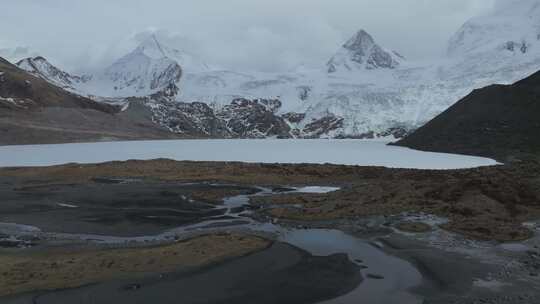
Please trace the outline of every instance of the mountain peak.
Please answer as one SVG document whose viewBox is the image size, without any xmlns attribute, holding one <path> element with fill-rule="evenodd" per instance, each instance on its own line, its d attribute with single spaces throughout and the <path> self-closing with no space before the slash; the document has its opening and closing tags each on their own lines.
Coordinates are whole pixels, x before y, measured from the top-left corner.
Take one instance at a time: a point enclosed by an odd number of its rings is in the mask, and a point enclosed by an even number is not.
<svg viewBox="0 0 540 304">
<path fill-rule="evenodd" d="M 37 56 L 35 57 L 31 57 L 20 60 L 16 64 L 19 68 L 35 76 L 46 80 L 55 85 L 65 89 L 73 89 L 74 85 L 86 82 L 90 78 L 72 75 L 58 68 L 49 62 L 48 60 L 41 56 Z"/>
<path fill-rule="evenodd" d="M 169 49 L 159 41 L 155 34 L 152 34 L 140 43 L 134 52 L 143 54 L 153 59 L 167 58 L 169 57 L 168 53 L 170 53 Z"/>
<path fill-rule="evenodd" d="M 210 70 L 210 67 L 202 60 L 193 54 L 180 50 L 168 45 L 155 34 L 151 34 L 140 43 L 131 54 L 136 55 L 142 55 L 153 60 L 159 60 L 168 59 L 175 62 L 182 67 L 182 69 L 188 72 L 202 72 Z"/>
<path fill-rule="evenodd" d="M 327 64 L 328 72 L 333 73 L 342 70 L 348 71 L 361 70 L 388 69 L 396 69 L 404 58 L 396 52 L 386 50 L 377 44 L 372 36 L 366 31 L 362 29 L 353 35 L 329 61 Z"/>
<path fill-rule="evenodd" d="M 37 56 L 35 57 L 30 57 L 22 59 L 16 63 L 18 67 L 32 74 L 44 76 L 46 74 L 51 70 L 60 70 L 52 65 L 48 60 L 41 56 Z"/>
<path fill-rule="evenodd" d="M 348 49 L 353 51 L 358 50 L 365 50 L 372 47 L 375 43 L 374 39 L 373 38 L 369 33 L 362 29 L 361 29 L 343 45 L 343 48 Z"/>
<path fill-rule="evenodd" d="M 48 64 L 48 62 L 44 57 L 40 56 L 35 56 L 37 57 L 30 58 L 26 58 L 27 60 L 30 59 L 33 61 L 47 62 Z"/>
</svg>

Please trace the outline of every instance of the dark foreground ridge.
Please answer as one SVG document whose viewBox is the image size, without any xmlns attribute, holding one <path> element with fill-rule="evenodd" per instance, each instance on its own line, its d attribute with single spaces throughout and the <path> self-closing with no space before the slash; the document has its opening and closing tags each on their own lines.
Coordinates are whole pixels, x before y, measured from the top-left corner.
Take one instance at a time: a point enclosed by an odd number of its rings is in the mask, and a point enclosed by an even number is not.
<svg viewBox="0 0 540 304">
<path fill-rule="evenodd" d="M 500 161 L 505 162 L 533 157 L 537 159 L 540 151 L 540 71 L 533 75 L 512 85 L 494 85 L 474 91 L 411 135 L 396 143 L 396 145 L 427 151 L 454 153 L 476 155 L 494 158 Z"/>
<path fill-rule="evenodd" d="M 107 281 L 74 289 L 57 290 L 35 296 L 22 296 L 4 299 L 8 304 L 29 303 L 45 304 L 94 303 L 150 303 L 154 302 L 162 304 L 185 303 L 253 303 L 269 304 L 278 303 L 289 304 L 316 303 L 327 299 L 331 299 L 347 293 L 363 280 L 358 266 L 351 262 L 344 253 L 326 257 L 317 257 L 284 243 L 274 243 L 269 248 L 220 263 L 211 264 L 206 267 L 191 269 L 182 269 L 159 276 L 151 275 L 141 278 Z M 93 295 L 87 298 L 80 294 Z"/>
</svg>

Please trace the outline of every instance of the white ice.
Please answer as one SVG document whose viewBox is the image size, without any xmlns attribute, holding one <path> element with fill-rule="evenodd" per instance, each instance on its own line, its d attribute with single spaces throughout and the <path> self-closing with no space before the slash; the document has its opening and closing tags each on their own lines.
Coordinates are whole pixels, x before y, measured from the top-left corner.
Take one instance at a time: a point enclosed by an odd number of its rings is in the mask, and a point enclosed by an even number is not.
<svg viewBox="0 0 540 304">
<path fill-rule="evenodd" d="M 308 193 L 321 194 L 328 193 L 336 191 L 340 189 L 339 187 L 333 187 L 313 186 L 306 186 L 308 187 L 303 187 L 296 189 L 296 192 L 303 193 Z"/>
<path fill-rule="evenodd" d="M 56 204 L 61 207 L 68 208 L 79 208 L 79 206 L 71 204 L 61 203 Z"/>
<path fill-rule="evenodd" d="M 71 163 L 97 163 L 111 161 L 123 161 L 132 159 L 145 160 L 160 158 L 166 158 L 181 161 L 234 161 L 256 163 L 303 163 L 322 164 L 326 163 L 346 165 L 379 166 L 398 168 L 439 169 L 453 169 L 497 165 L 496 161 L 487 158 L 439 153 L 422 152 L 400 147 L 388 146 L 383 142 L 356 140 L 330 140 L 326 139 L 310 140 L 267 140 L 179 140 L 83 143 L 48 145 L 6 146 L 0 147 L 0 167 L 25 166 L 44 166 Z"/>
</svg>

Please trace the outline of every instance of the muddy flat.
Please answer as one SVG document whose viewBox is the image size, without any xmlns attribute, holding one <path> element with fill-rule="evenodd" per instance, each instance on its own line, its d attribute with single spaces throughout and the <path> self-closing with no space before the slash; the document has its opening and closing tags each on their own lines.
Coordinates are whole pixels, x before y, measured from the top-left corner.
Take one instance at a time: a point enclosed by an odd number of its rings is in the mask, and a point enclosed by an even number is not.
<svg viewBox="0 0 540 304">
<path fill-rule="evenodd" d="M 266 250 L 222 264 L 193 271 L 183 271 L 158 275 L 151 275 L 139 280 L 134 279 L 120 280 L 92 285 L 76 289 L 57 291 L 9 299 L 2 303 L 53 303 L 57 304 L 70 303 L 149 303 L 159 299 L 159 303 L 199 303 L 253 303 L 254 299 L 259 303 L 312 303 L 342 295 L 357 286 L 362 279 L 358 268 L 343 255 L 324 257 L 314 257 L 287 244 L 277 243 Z"/>
<path fill-rule="evenodd" d="M 420 170 L 328 165 L 299 165 L 193 162 L 162 160 L 134 161 L 82 165 L 72 164 L 49 167 L 0 169 L 0 257 L 3 261 L 2 303 L 147 303 L 159 295 L 160 303 L 250 303 L 255 299 L 261 303 L 355 303 L 362 301 L 417 303 L 535 303 L 539 296 L 534 287 L 539 285 L 540 250 L 539 223 L 540 166 L 535 162 L 460 170 Z"/>
<path fill-rule="evenodd" d="M 9 182 L 6 178 L 0 177 L 0 193 L 2 193 L 2 202 L 0 206 L 0 222 L 6 222 L 38 226 L 41 230 L 62 233 L 70 233 L 129 236 L 156 234 L 165 230 L 185 225 L 198 223 L 213 217 L 224 216 L 225 210 L 215 209 L 226 196 L 255 193 L 260 190 L 252 187 L 224 186 L 207 184 L 187 185 L 176 182 L 159 182 L 142 180 L 94 178 L 86 183 L 69 183 L 65 180 L 51 183 L 35 181 L 29 183 L 22 181 Z"/>
</svg>

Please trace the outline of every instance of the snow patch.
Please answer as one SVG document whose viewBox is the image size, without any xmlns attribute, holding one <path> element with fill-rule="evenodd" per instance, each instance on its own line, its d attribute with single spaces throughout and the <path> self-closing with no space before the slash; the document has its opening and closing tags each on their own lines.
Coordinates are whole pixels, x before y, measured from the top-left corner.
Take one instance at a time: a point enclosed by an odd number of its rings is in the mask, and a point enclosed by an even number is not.
<svg viewBox="0 0 540 304">
<path fill-rule="evenodd" d="M 279 100 L 283 105 L 276 114 L 280 115 L 288 113 L 300 114 L 304 117 L 290 126 L 301 130 L 308 125 L 329 117 L 336 118 L 336 127 L 308 134 L 322 138 L 348 137 L 365 138 L 390 135 L 392 131 L 402 134 L 418 128 L 468 94 L 473 90 L 494 84 L 511 84 L 528 76 L 540 69 L 540 4 L 538 0 L 501 0 L 490 14 L 473 18 L 464 24 L 448 42 L 448 56 L 425 62 L 406 61 L 398 54 L 377 45 L 374 38 L 364 31 L 360 31 L 343 45 L 327 65 L 322 61 L 319 67 L 311 68 L 303 67 L 296 70 L 282 73 L 243 72 L 211 69 L 199 59 L 186 53 L 169 47 L 152 36 L 130 53 L 118 60 L 105 71 L 98 72 L 83 83 L 73 82 L 74 90 L 82 95 L 114 97 L 143 96 L 168 91 L 167 96 L 178 102 L 204 102 L 214 109 L 223 108 L 236 98 Z M 34 64 L 41 71 L 49 69 L 59 76 L 64 74 L 38 62 Z M 327 73 L 332 67 L 336 69 L 335 73 Z"/>
<path fill-rule="evenodd" d="M 79 208 L 79 206 L 72 204 L 60 203 L 56 204 L 61 207 L 70 208 Z"/>
<path fill-rule="evenodd" d="M 302 193 L 308 193 L 323 194 L 333 192 L 340 190 L 340 188 L 338 187 L 332 187 L 314 186 L 309 186 L 305 187 L 297 188 L 295 192 Z"/>
</svg>

